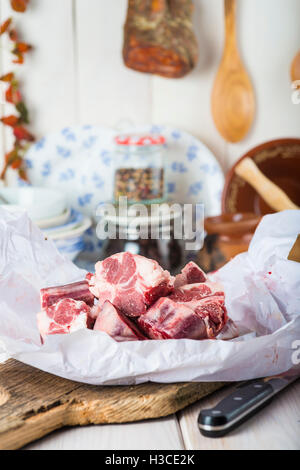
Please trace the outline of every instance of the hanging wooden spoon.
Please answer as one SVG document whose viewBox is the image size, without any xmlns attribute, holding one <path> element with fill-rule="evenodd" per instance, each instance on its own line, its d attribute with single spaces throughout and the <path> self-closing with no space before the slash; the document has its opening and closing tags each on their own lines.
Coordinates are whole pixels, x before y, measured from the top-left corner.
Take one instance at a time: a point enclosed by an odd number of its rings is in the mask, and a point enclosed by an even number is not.
<svg viewBox="0 0 300 470">
<path fill-rule="evenodd" d="M 240 58 L 237 45 L 235 20 L 236 12 L 236 0 L 225 0 L 225 46 L 222 59 L 215 81 L 212 94 L 212 113 L 217 128 L 221 135 L 229 142 L 237 142 L 243 139 L 248 132 L 253 122 L 255 110 L 255 100 L 253 88 L 250 80 Z"/>
<path fill-rule="evenodd" d="M 300 49 L 294 58 L 293 61 L 291 65 L 291 78 L 293 82 L 297 80 L 300 80 Z"/>
</svg>

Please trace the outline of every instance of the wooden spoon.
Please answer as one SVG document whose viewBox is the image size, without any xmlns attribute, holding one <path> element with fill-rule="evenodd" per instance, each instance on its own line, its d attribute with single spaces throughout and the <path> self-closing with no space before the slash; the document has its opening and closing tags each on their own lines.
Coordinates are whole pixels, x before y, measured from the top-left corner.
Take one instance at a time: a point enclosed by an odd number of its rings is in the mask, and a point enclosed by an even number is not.
<svg viewBox="0 0 300 470">
<path fill-rule="evenodd" d="M 300 49 L 294 58 L 293 61 L 291 65 L 291 78 L 293 82 L 297 80 L 300 80 Z"/>
<path fill-rule="evenodd" d="M 248 132 L 253 122 L 255 109 L 255 100 L 253 88 L 250 80 L 240 58 L 237 46 L 235 21 L 236 7 L 236 0 L 225 0 L 225 32 L 226 32 L 224 53 L 222 59 L 215 81 L 212 94 L 212 113 L 217 128 L 221 135 L 229 142 L 237 142 L 243 139 Z"/>
<path fill-rule="evenodd" d="M 254 161 L 250 158 L 245 158 L 237 165 L 235 169 L 235 173 L 249 183 L 257 192 L 272 209 L 276 211 L 280 211 L 290 209 L 300 209 L 297 205 L 292 202 L 283 190 L 265 176 L 256 165 Z"/>
</svg>

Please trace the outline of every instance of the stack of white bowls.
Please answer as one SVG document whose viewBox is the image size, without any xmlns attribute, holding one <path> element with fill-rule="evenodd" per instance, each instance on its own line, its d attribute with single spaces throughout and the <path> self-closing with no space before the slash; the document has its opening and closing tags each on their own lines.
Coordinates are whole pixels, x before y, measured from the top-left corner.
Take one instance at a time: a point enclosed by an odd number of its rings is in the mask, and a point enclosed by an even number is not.
<svg viewBox="0 0 300 470">
<path fill-rule="evenodd" d="M 34 187 L 28 187 L 20 188 L 13 187 L 9 188 L 0 188 L 0 204 L 4 207 L 11 209 L 15 207 L 20 207 L 26 210 L 29 216 L 42 231 L 46 237 L 54 241 L 59 251 L 73 261 L 80 252 L 84 250 L 84 243 L 83 236 L 91 226 L 91 219 L 68 207 L 66 196 L 61 192 L 56 190 Z"/>
</svg>

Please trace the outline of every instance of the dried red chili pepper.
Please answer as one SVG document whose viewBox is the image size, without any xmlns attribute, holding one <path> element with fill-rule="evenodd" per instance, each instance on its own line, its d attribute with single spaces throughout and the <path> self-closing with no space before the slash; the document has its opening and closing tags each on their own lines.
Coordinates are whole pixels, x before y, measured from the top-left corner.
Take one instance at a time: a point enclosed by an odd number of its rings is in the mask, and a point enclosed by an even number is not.
<svg viewBox="0 0 300 470">
<path fill-rule="evenodd" d="M 11 164 L 11 167 L 14 169 L 19 169 L 22 165 L 23 161 L 21 157 L 17 157 Z"/>
<path fill-rule="evenodd" d="M 9 115 L 11 116 L 7 116 L 0 119 L 1 122 L 6 125 L 11 127 L 15 127 L 18 123 L 19 122 L 19 118 L 18 117 L 14 115 Z"/>
<path fill-rule="evenodd" d="M 25 12 L 27 8 L 29 1 L 30 0 L 11 0 L 11 6 L 14 11 L 21 12 Z"/>
<path fill-rule="evenodd" d="M 7 103 L 17 104 L 21 102 L 22 100 L 22 96 L 19 90 L 12 84 L 11 84 L 7 90 L 5 95 Z"/>
<path fill-rule="evenodd" d="M 32 46 L 28 44 L 23 42 L 18 42 L 20 43 L 17 43 L 15 48 L 13 52 L 14 53 L 25 53 L 31 50 L 32 48 Z"/>
<path fill-rule="evenodd" d="M 0 175 L 0 179 L 4 179 L 8 168 L 10 167 L 18 172 L 19 177 L 28 182 L 23 158 L 30 142 L 34 141 L 35 137 L 23 126 L 29 123 L 28 111 L 26 106 L 23 101 L 18 82 L 15 78 L 15 74 L 11 72 L 0 77 L 0 81 L 7 83 L 8 87 L 5 94 L 5 98 L 8 103 L 14 104 L 18 115 L 11 114 L 0 119 L 3 124 L 12 128 L 15 139 L 13 149 L 5 155 L 5 164 Z M 6 32 L 13 44 L 12 53 L 15 57 L 12 63 L 22 64 L 24 61 L 24 55 L 32 49 L 32 46 L 24 42 L 19 42 L 18 32 L 12 25 L 12 19 L 10 18 L 0 26 L 0 36 Z M 11 0 L 11 5 L 14 10 L 20 12 L 24 12 L 28 6 L 29 0 Z"/>
<path fill-rule="evenodd" d="M 19 53 L 14 53 L 15 56 L 16 54 L 17 59 L 14 59 L 13 62 L 15 64 L 23 64 L 24 62 L 24 58 L 23 54 Z"/>
<path fill-rule="evenodd" d="M 22 140 L 31 141 L 31 142 L 35 140 L 35 138 L 25 127 L 21 126 L 16 126 L 13 131 L 14 135 L 17 139 L 18 140 Z"/>
<path fill-rule="evenodd" d="M 0 27 L 0 35 L 4 34 L 8 29 L 11 24 L 12 20 L 12 18 L 10 18 L 6 20 Z"/>
<path fill-rule="evenodd" d="M 15 76 L 14 73 L 9 73 L 7 74 L 6 74 L 0 77 L 0 81 L 7 82 L 11 82 L 13 81 Z"/>
<path fill-rule="evenodd" d="M 14 29 L 10 29 L 9 32 L 9 37 L 11 41 L 16 42 L 18 41 L 18 34 L 16 30 Z"/>
<path fill-rule="evenodd" d="M 14 159 L 17 155 L 17 153 L 16 149 L 13 149 L 13 150 L 5 155 L 5 160 L 6 164 L 10 165 Z"/>
</svg>

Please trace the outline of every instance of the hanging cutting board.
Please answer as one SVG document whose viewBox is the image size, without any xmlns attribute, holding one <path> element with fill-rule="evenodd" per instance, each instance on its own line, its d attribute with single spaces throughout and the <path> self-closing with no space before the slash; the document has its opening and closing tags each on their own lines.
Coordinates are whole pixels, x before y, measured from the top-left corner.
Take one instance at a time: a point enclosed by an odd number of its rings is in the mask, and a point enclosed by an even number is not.
<svg viewBox="0 0 300 470">
<path fill-rule="evenodd" d="M 21 448 L 25 445 L 46 435 L 53 431 L 65 426 L 112 423 L 123 423 L 167 416 L 178 411 L 220 388 L 225 384 L 219 383 L 193 383 L 159 384 L 149 383 L 133 386 L 94 386 L 82 384 L 57 377 L 13 360 L 0 365 L 0 450 L 11 450 Z"/>
</svg>

